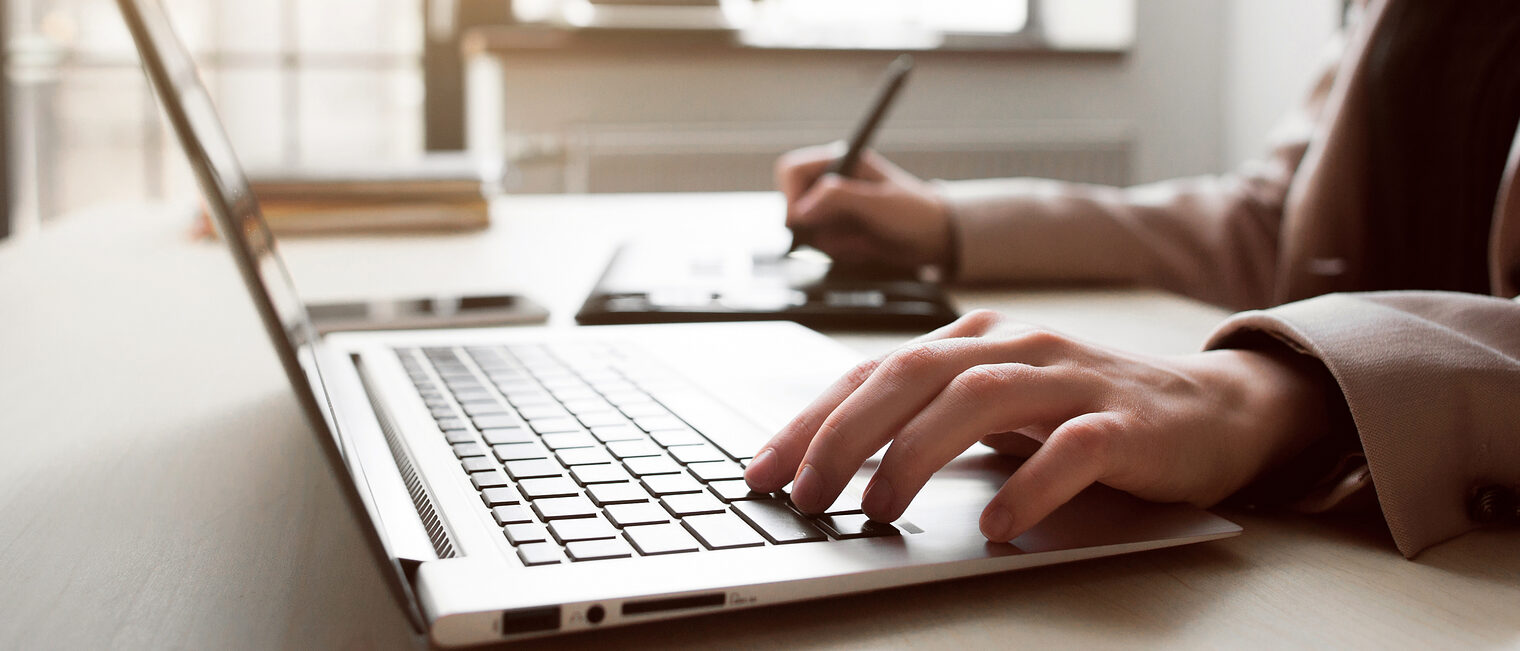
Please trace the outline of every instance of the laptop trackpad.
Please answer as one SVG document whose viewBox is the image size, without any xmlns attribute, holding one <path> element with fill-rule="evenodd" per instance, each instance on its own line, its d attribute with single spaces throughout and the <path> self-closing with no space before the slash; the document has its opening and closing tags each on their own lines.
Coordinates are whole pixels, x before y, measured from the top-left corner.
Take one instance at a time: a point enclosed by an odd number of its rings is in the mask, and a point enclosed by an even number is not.
<svg viewBox="0 0 1520 651">
<path fill-rule="evenodd" d="M 1030 553 L 1132 543 L 1171 538 L 1198 525 L 1200 513 L 1191 506 L 1152 503 L 1100 484 L 1089 487 L 1034 528 L 1011 542 L 1019 550 Z M 903 517 L 934 532 L 963 531 L 969 536 L 980 536 L 978 523 L 982 511 L 1023 459 L 1002 455 L 977 444 L 933 476 Z"/>
</svg>

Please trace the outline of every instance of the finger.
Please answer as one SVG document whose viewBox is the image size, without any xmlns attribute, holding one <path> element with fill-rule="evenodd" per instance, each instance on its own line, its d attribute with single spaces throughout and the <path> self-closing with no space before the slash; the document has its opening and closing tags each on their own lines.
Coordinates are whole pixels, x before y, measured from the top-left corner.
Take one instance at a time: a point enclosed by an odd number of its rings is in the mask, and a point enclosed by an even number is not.
<svg viewBox="0 0 1520 651">
<path fill-rule="evenodd" d="M 890 179 L 917 178 L 907 172 L 873 150 L 869 149 L 863 151 L 854 171 L 853 177 L 862 180 L 878 182 L 883 182 Z"/>
<path fill-rule="evenodd" d="M 1006 542 L 1027 531 L 1090 485 L 1102 479 L 1111 461 L 1109 450 L 1112 440 L 1121 430 L 1120 418 L 1111 412 L 1097 412 L 1083 415 L 1068 421 L 1055 430 L 1048 441 L 1008 479 L 983 512 L 980 522 L 981 532 L 992 542 Z"/>
<path fill-rule="evenodd" d="M 777 159 L 774 172 L 777 186 L 786 198 L 788 205 L 792 204 L 822 176 L 832 162 L 844 153 L 844 143 L 840 141 L 832 143 L 802 148 L 785 153 Z"/>
<path fill-rule="evenodd" d="M 785 225 L 792 229 L 820 229 L 843 222 L 845 217 L 856 220 L 869 230 L 869 221 L 883 219 L 897 208 L 898 199 L 881 184 L 876 182 L 845 178 L 837 175 L 828 175 L 821 178 L 801 195 L 795 202 L 790 203 Z"/>
<path fill-rule="evenodd" d="M 752 489 L 767 492 L 778 490 L 793 478 L 812 439 L 828 416 L 866 380 L 880 362 L 879 358 L 859 364 L 834 383 L 761 448 L 747 468 L 745 477 Z M 1002 320 L 1002 316 L 987 310 L 977 310 L 916 339 L 912 343 L 955 337 L 969 337 L 983 335 Z"/>
<path fill-rule="evenodd" d="M 960 398 L 962 374 L 973 367 L 1015 362 L 1042 366 L 1053 362 L 1059 353 L 1044 346 L 1045 338 L 1016 336 L 1005 339 L 953 338 L 906 346 L 887 356 L 864 382 L 825 419 L 809 445 L 793 485 L 792 501 L 803 512 L 818 513 L 833 501 L 863 463 L 949 387 L 953 398 Z M 959 443 L 958 453 L 989 431 L 997 431 L 989 425 Z M 996 388 L 988 384 L 979 384 L 969 389 L 989 394 L 973 396 L 991 398 Z M 956 417 L 964 419 L 967 411 L 987 408 L 990 404 L 959 404 L 964 411 Z M 1020 379 L 1009 372 L 1007 378 L 987 376 L 988 382 L 1005 379 L 1011 382 Z M 916 485 L 908 493 L 917 493 Z"/>
<path fill-rule="evenodd" d="M 828 415 L 864 382 L 879 364 L 879 360 L 868 360 L 853 368 L 816 398 L 763 446 L 751 461 L 745 471 L 745 478 L 751 489 L 760 492 L 772 492 L 778 490 L 791 481 L 811 441 Z"/>
<path fill-rule="evenodd" d="M 899 518 L 932 475 L 989 432 L 1006 431 L 1037 423 L 1059 422 L 1085 410 L 1094 391 L 1083 380 L 1061 367 L 1041 367 L 1018 363 L 996 363 L 971 367 L 958 375 L 895 435 L 863 497 L 863 509 L 874 519 L 888 522 Z"/>
</svg>

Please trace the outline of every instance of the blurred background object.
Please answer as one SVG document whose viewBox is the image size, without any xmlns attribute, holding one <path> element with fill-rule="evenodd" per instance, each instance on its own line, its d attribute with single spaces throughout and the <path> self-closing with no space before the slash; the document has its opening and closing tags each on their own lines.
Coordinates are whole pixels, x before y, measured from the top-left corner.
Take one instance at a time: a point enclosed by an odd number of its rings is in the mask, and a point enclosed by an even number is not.
<svg viewBox="0 0 1520 651">
<path fill-rule="evenodd" d="M 246 165 L 258 169 L 402 165 L 431 153 L 467 150 L 513 193 L 764 189 L 775 155 L 794 147 L 830 140 L 845 132 L 884 62 L 896 51 L 915 51 L 922 73 L 878 144 L 916 174 L 947 179 L 1028 174 L 1118 185 L 1228 169 L 1258 152 L 1269 128 L 1303 90 L 1325 40 L 1341 24 L 1342 0 L 466 0 L 163 0 L 180 33 L 190 45 Z M 7 0 L 4 8 L 8 125 L 3 139 L 11 172 L 4 196 L 12 216 L 0 232 L 27 233 L 68 212 L 108 201 L 191 200 L 194 187 L 175 146 L 160 123 L 112 0 Z"/>
</svg>

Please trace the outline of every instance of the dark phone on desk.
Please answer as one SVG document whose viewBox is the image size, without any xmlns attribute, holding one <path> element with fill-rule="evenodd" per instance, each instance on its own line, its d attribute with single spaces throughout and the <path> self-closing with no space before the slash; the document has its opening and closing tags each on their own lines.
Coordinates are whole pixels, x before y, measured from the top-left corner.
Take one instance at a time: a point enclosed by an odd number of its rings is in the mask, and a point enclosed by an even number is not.
<svg viewBox="0 0 1520 651">
<path fill-rule="evenodd" d="M 398 330 L 516 325 L 541 323 L 547 320 L 548 311 L 532 300 L 519 295 L 480 295 L 462 296 L 442 295 L 433 297 L 313 303 L 307 305 L 307 312 L 320 333 L 360 330 Z"/>
</svg>

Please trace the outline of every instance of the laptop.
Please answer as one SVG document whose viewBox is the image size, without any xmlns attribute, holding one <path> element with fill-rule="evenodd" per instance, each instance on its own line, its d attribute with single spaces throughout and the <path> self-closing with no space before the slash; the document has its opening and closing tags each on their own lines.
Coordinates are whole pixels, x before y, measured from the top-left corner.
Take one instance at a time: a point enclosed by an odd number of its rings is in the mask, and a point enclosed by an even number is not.
<svg viewBox="0 0 1520 651">
<path fill-rule="evenodd" d="M 988 544 L 977 531 L 977 515 L 1015 465 L 991 452 L 970 451 L 937 475 L 899 522 L 873 524 L 858 512 L 858 483 L 822 517 L 806 518 L 792 510 L 783 494 L 751 494 L 740 479 L 745 462 L 765 437 L 854 362 L 855 355 L 823 336 L 788 322 L 548 328 L 515 328 L 335 333 L 317 337 L 195 68 L 156 0 L 119 0 L 148 75 L 287 374 L 352 507 L 367 522 L 366 539 L 394 594 L 417 630 L 438 646 L 463 646 L 633 624 L 990 573 L 1236 536 L 1240 527 L 1196 508 L 1148 503 L 1102 487 L 1091 488 L 1012 544 Z"/>
</svg>

